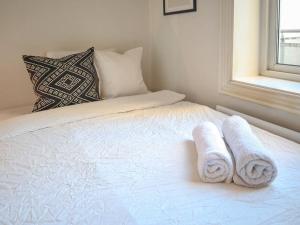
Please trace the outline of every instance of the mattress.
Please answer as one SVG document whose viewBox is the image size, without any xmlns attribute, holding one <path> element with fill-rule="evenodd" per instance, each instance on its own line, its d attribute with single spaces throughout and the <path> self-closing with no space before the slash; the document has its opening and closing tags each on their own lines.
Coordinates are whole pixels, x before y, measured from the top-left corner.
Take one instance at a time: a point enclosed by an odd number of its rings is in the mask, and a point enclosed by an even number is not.
<svg viewBox="0 0 300 225">
<path fill-rule="evenodd" d="M 231 184 L 206 184 L 200 182 L 197 172 L 197 156 L 191 133 L 193 128 L 202 121 L 211 121 L 219 127 L 227 116 L 204 106 L 181 100 L 185 96 L 165 91 L 145 95 L 120 98 L 68 107 L 20 116 L 0 122 L 0 224 L 46 224 L 149 225 L 227 225 L 254 224 L 300 224 L 300 145 L 257 128 L 253 127 L 255 133 L 270 152 L 277 162 L 279 173 L 277 178 L 272 185 L 261 189 L 250 189 Z"/>
</svg>

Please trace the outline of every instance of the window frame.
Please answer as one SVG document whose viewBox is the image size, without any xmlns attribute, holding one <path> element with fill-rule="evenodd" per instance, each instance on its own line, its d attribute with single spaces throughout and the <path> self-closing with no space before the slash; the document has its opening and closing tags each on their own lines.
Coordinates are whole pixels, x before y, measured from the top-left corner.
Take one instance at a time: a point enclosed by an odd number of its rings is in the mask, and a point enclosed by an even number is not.
<svg viewBox="0 0 300 225">
<path fill-rule="evenodd" d="M 279 64 L 277 63 L 278 47 L 279 14 L 279 8 L 280 0 L 265 0 L 261 2 L 261 18 L 260 39 L 261 43 L 260 48 L 261 53 L 260 64 L 260 75 L 265 76 L 288 80 L 295 81 L 300 81 L 300 66 Z"/>
</svg>

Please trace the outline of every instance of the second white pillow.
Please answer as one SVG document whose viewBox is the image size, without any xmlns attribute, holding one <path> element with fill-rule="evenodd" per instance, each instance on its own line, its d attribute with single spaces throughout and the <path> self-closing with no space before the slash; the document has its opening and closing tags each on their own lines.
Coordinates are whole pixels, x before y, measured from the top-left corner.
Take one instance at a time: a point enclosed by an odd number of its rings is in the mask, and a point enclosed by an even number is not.
<svg viewBox="0 0 300 225">
<path fill-rule="evenodd" d="M 120 96 L 125 96 L 138 94 L 142 94 L 148 92 L 148 90 L 144 82 L 143 78 L 141 65 L 143 50 L 144 49 L 140 47 L 128 51 L 123 54 L 119 54 L 115 52 L 95 52 L 95 57 L 100 70 L 100 74 L 102 83 L 102 90 L 101 90 L 103 98 L 112 98 Z"/>
</svg>

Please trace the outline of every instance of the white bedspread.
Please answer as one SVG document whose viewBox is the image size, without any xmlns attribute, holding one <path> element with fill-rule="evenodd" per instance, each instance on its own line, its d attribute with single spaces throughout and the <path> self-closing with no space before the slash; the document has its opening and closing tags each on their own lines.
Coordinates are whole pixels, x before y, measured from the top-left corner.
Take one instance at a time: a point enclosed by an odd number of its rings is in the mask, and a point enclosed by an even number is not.
<svg viewBox="0 0 300 225">
<path fill-rule="evenodd" d="M 56 123 L 54 115 L 58 117 L 61 112 L 48 111 L 49 121 L 45 120 L 46 116 L 39 113 L 8 120 L 0 123 L 0 224 L 15 224 L 64 225 L 68 224 L 109 225 L 202 225 L 290 224 L 300 224 L 300 145 L 255 128 L 256 133 L 264 145 L 270 150 L 277 162 L 279 175 L 271 186 L 256 190 L 240 187 L 233 184 L 209 184 L 201 183 L 197 174 L 197 155 L 192 138 L 192 129 L 200 122 L 206 120 L 212 121 L 219 127 L 226 116 L 207 107 L 187 102 L 178 102 L 183 96 L 163 92 L 153 95 L 140 96 L 135 110 L 135 97 L 129 97 L 122 100 L 131 106 L 126 107 L 116 100 L 111 103 L 88 104 L 62 110 L 65 119 L 57 118 Z M 99 113 L 104 105 L 111 108 L 105 113 Z M 84 112 L 87 108 L 89 113 L 78 116 L 78 112 Z M 23 126 L 17 127 L 17 122 Z M 94 109 L 97 113 L 91 113 Z"/>
</svg>

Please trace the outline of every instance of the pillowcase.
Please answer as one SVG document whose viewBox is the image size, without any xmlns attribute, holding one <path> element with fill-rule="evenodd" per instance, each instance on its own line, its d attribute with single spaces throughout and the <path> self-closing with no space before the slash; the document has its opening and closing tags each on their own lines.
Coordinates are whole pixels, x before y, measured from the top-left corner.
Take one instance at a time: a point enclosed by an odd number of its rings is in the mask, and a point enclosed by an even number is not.
<svg viewBox="0 0 300 225">
<path fill-rule="evenodd" d="M 142 56 L 143 52 L 143 48 L 139 48 L 133 49 L 128 51 L 123 54 L 119 54 L 115 52 L 103 51 L 97 51 L 95 54 L 96 61 L 99 66 L 101 81 L 102 81 L 101 92 L 103 98 L 111 98 L 121 96 L 125 96 L 138 94 L 142 94 L 148 92 L 147 88 L 144 82 L 142 73 L 141 64 Z"/>
<path fill-rule="evenodd" d="M 94 48 L 87 49 L 87 51 L 67 56 L 57 59 L 53 59 L 45 57 L 35 56 L 23 56 L 24 61 L 32 82 L 34 91 L 38 98 L 33 107 L 33 112 L 35 112 L 49 109 L 100 100 L 99 93 L 99 81 L 93 61 L 94 57 Z"/>
</svg>

